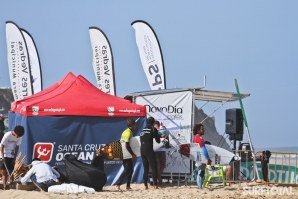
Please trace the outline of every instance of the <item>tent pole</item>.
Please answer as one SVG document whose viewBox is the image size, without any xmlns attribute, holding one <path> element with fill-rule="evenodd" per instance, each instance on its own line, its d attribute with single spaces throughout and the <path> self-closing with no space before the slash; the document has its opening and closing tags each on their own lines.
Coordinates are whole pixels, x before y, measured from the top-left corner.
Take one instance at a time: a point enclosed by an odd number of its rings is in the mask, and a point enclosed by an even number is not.
<svg viewBox="0 0 298 199">
<path fill-rule="evenodd" d="M 228 102 L 231 97 L 227 100 L 228 101 L 222 102 L 222 104 L 209 115 L 200 122 L 201 123 L 203 123 L 206 119 L 212 115 L 221 107 L 226 103 Z"/>
</svg>

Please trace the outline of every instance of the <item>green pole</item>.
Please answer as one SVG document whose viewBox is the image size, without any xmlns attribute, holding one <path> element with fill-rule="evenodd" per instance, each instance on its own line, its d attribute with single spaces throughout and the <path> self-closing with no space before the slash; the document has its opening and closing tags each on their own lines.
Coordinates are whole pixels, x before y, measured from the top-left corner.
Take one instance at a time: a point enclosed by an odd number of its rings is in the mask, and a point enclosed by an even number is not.
<svg viewBox="0 0 298 199">
<path fill-rule="evenodd" d="M 237 80 L 235 78 L 235 84 L 237 92 L 238 97 L 238 101 L 239 101 L 242 113 L 243 120 L 245 124 L 246 128 L 246 133 L 247 131 L 250 146 L 252 151 L 253 157 L 253 159 L 255 171 L 257 175 L 258 181 L 260 180 L 260 179 L 256 163 L 256 159 L 254 150 L 251 140 L 249 131 L 247 121 L 244 110 L 244 107 L 243 107 L 241 95 L 239 91 Z"/>
<path fill-rule="evenodd" d="M 248 127 L 248 126 L 245 114 L 244 108 L 242 102 L 241 95 L 239 91 L 237 80 L 235 78 L 235 84 L 237 92 L 238 98 L 242 112 L 242 114 L 245 126 Z"/>
</svg>

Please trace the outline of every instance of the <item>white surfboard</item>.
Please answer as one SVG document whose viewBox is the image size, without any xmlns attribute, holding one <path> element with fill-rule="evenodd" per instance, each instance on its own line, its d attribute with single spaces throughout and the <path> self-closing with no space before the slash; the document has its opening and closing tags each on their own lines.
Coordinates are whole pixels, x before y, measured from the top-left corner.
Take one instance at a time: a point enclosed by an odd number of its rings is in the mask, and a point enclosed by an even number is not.
<svg viewBox="0 0 298 199">
<path fill-rule="evenodd" d="M 116 141 L 106 145 L 97 151 L 97 155 L 102 154 L 104 155 L 104 159 L 109 160 L 111 160 L 128 159 L 133 157 L 131 155 L 126 148 L 125 143 L 123 140 L 119 140 L 117 141 Z M 130 139 L 130 146 L 132 150 L 137 157 L 141 156 L 140 152 L 141 144 L 140 140 L 140 136 L 135 136 Z M 153 149 L 154 151 L 158 149 L 168 142 L 168 140 L 164 138 L 160 138 L 161 142 L 159 143 L 156 142 L 154 138 L 153 141 Z"/>
<path fill-rule="evenodd" d="M 214 165 L 224 165 L 228 164 L 232 161 L 239 161 L 241 158 L 233 153 L 229 151 L 219 147 L 212 145 L 205 145 L 206 148 L 209 156 L 212 162 L 211 164 Z M 199 163 L 204 163 L 208 162 L 204 155 L 201 148 L 198 143 L 185 143 L 187 144 L 183 144 L 179 145 L 180 150 L 179 151 L 183 156 L 188 158 Z"/>
</svg>

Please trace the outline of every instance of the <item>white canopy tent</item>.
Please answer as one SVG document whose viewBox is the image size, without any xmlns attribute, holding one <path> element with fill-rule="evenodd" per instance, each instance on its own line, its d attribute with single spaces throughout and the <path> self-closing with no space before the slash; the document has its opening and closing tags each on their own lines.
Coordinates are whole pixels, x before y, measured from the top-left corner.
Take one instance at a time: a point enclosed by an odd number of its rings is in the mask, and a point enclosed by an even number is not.
<svg viewBox="0 0 298 199">
<path fill-rule="evenodd" d="M 228 149 L 231 147 L 229 145 L 216 130 L 215 126 L 214 121 L 210 116 L 222 106 L 228 102 L 233 102 L 238 101 L 238 97 L 237 93 L 233 92 L 216 91 L 206 90 L 201 90 L 205 87 L 199 87 L 197 88 L 175 89 L 156 90 L 152 91 L 137 92 L 127 95 L 123 98 L 130 100 L 135 103 L 137 97 L 147 96 L 152 95 L 158 95 L 162 94 L 180 92 L 187 91 L 191 91 L 193 100 L 192 117 L 192 127 L 195 123 L 204 122 L 206 132 L 203 139 L 210 141 L 214 145 L 218 145 L 223 148 Z M 202 109 L 208 102 L 216 102 L 221 103 L 219 107 L 212 113 L 207 116 Z M 206 101 L 206 103 L 200 108 L 196 107 L 195 102 L 196 100 L 201 101 Z M 250 96 L 250 94 L 240 94 L 242 100 L 243 99 Z M 205 124 L 208 123 L 208 125 Z"/>
</svg>

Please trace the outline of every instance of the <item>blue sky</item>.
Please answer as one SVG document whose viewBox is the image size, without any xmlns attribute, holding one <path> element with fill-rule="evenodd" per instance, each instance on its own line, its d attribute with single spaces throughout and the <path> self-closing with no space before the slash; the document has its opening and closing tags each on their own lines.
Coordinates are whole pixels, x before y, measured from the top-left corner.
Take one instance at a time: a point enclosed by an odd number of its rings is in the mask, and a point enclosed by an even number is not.
<svg viewBox="0 0 298 199">
<path fill-rule="evenodd" d="M 44 88 L 49 87 L 68 73 L 72 72 L 76 75 L 82 75 L 95 85 L 95 77 L 92 66 L 92 55 L 88 27 L 95 26 L 104 31 L 110 42 L 112 48 L 114 60 L 117 95 L 121 97 L 133 92 L 149 90 L 149 86 L 142 68 L 135 40 L 135 32 L 130 24 L 135 20 L 143 20 L 147 22 L 154 28 L 160 43 L 164 60 L 167 88 L 186 88 L 203 86 L 204 74 L 207 78 L 206 90 L 236 91 L 233 79 L 237 79 L 241 93 L 251 93 L 251 96 L 243 100 L 252 141 L 255 147 L 282 146 L 297 146 L 297 111 L 298 90 L 297 86 L 298 52 L 298 11 L 298 1 L 279 1 L 269 0 L 259 1 L 255 0 L 251 1 L 148 1 L 130 0 L 126 1 L 114 0 L 107 1 L 93 0 L 80 1 L 76 0 L 53 1 L 21 1 L 0 1 L 0 87 L 10 87 L 6 47 L 5 22 L 9 20 L 17 23 L 19 27 L 26 29 L 33 37 L 37 46 L 41 62 L 43 82 Z M 225 110 L 229 108 L 239 108 L 239 102 L 232 102 L 223 106 L 214 114 L 216 127 L 219 133 L 223 134 L 225 130 Z M 211 103 L 203 108 L 206 114 L 210 114 L 221 104 Z"/>
</svg>

